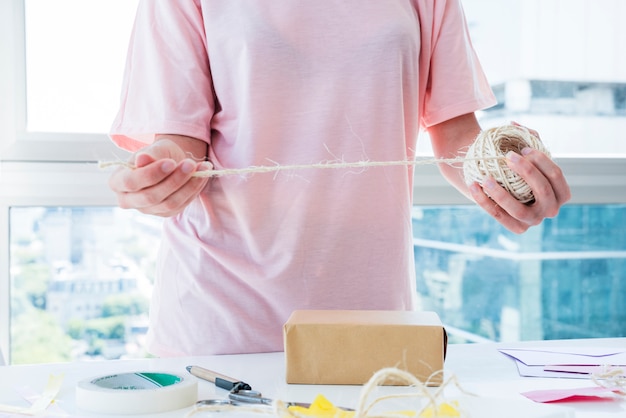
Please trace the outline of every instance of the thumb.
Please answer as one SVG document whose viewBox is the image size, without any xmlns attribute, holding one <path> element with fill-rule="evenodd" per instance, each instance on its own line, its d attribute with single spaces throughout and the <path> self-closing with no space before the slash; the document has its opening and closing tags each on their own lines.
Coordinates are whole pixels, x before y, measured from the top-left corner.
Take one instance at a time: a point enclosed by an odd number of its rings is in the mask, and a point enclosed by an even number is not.
<svg viewBox="0 0 626 418">
<path fill-rule="evenodd" d="M 171 143 L 167 142 L 157 141 L 140 150 L 135 154 L 134 163 L 136 168 L 143 167 L 162 159 L 171 159 L 176 150 Z"/>
<path fill-rule="evenodd" d="M 147 153 L 144 153 L 140 152 L 135 156 L 135 160 L 134 163 L 136 168 L 143 167 L 148 165 L 156 161 L 154 157 Z"/>
</svg>

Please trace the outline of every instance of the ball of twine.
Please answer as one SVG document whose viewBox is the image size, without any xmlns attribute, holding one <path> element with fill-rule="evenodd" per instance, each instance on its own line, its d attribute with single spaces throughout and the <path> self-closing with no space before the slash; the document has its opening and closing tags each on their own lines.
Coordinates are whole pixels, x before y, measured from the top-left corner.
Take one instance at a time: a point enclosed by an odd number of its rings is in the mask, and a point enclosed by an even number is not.
<svg viewBox="0 0 626 418">
<path fill-rule="evenodd" d="M 531 188 L 522 177 L 508 167 L 505 156 L 510 150 L 520 155 L 523 148 L 535 148 L 549 156 L 551 155 L 539 138 L 524 127 L 515 125 L 504 125 L 482 131 L 468 150 L 463 165 L 465 180 L 468 185 L 477 182 L 481 185 L 485 177 L 490 176 L 520 202 L 527 204 L 534 202 L 534 198 Z M 500 158 L 485 158 L 487 157 L 502 157 Z"/>
</svg>

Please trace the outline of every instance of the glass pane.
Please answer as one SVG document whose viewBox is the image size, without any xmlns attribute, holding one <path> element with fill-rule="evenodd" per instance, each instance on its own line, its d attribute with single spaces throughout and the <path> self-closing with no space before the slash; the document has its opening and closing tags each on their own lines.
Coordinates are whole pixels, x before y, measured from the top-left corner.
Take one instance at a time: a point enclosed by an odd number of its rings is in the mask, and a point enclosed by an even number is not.
<svg viewBox="0 0 626 418">
<path fill-rule="evenodd" d="M 447 327 L 453 341 L 479 341 L 483 339 L 506 341 L 626 336 L 626 247 L 626 205 L 570 205 L 562 208 L 557 218 L 545 220 L 542 225 L 532 228 L 524 235 L 516 235 L 507 231 L 478 207 L 468 206 L 446 207 L 414 207 L 413 222 L 418 294 L 421 302 L 421 308 L 438 312 Z"/>
<path fill-rule="evenodd" d="M 601 7 L 589 7 L 590 0 L 504 0 L 497 2 L 478 0 L 463 0 L 474 45 L 499 100 L 499 105 L 480 114 L 482 124 L 487 127 L 514 120 L 538 130 L 555 156 L 626 156 L 626 143 L 618 134 L 626 130 L 626 60 L 621 46 L 626 44 L 626 28 L 621 21 L 626 9 L 622 0 L 604 0 Z M 26 0 L 27 106 L 27 130 L 33 132 L 71 132 L 106 133 L 117 109 L 124 61 L 137 0 Z M 416 148 L 419 154 L 432 155 L 429 142 L 423 139 Z"/>
<path fill-rule="evenodd" d="M 144 341 L 147 325 L 147 308 L 152 286 L 154 266 L 160 234 L 161 220 L 134 212 L 110 207 L 14 207 L 10 209 L 11 305 L 11 360 L 12 364 L 66 361 L 93 358 L 145 357 Z"/>
<path fill-rule="evenodd" d="M 27 100 L 27 130 L 33 132 L 62 132 L 107 133 L 118 108 L 122 76 L 128 42 L 138 0 L 25 0 Z"/>
<path fill-rule="evenodd" d="M 496 106 L 478 115 L 483 127 L 492 127 L 512 120 L 537 130 L 553 155 L 560 157 L 626 157 L 626 144 L 622 134 L 626 129 L 626 55 L 622 52 L 626 43 L 626 26 L 622 23 L 626 12 L 626 3 L 621 0 L 604 0 L 599 3 L 588 0 L 463 0 L 473 43 L 499 102 Z M 418 152 L 425 155 L 433 155 L 428 141 L 420 141 Z"/>
</svg>

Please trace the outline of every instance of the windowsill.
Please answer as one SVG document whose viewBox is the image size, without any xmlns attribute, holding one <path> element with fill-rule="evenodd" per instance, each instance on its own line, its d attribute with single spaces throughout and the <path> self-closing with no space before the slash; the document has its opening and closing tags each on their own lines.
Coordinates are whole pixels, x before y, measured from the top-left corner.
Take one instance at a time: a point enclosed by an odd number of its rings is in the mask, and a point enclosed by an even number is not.
<svg viewBox="0 0 626 418">
<path fill-rule="evenodd" d="M 129 153 L 117 147 L 103 134 L 62 134 L 29 134 L 28 138 L 15 141 L 1 151 L 0 162 L 46 162 L 50 163 L 77 162 L 97 162 L 103 160 L 121 159 L 125 161 Z"/>
<path fill-rule="evenodd" d="M 569 203 L 586 204 L 626 203 L 626 161 L 622 158 L 580 158 L 556 158 L 555 160 L 563 171 L 571 188 L 572 198 Z M 422 165 L 415 168 L 414 185 L 414 194 L 413 203 L 419 205 L 433 205 L 466 204 L 471 203 L 468 199 L 453 188 L 439 173 L 438 168 L 434 165 Z"/>
</svg>

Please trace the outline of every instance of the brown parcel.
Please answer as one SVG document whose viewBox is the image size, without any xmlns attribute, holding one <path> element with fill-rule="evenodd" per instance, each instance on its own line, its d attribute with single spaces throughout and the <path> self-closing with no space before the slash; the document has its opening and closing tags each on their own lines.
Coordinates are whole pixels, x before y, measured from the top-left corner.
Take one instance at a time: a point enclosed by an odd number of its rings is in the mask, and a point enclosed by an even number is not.
<svg viewBox="0 0 626 418">
<path fill-rule="evenodd" d="M 300 310 L 294 311 L 284 326 L 284 336 L 287 383 L 306 384 L 365 384 L 380 368 L 395 367 L 408 371 L 422 381 L 434 386 L 440 385 L 444 379 L 442 373 L 432 374 L 443 370 L 447 340 L 445 331 L 437 314 L 433 312 L 393 311 Z"/>
</svg>

